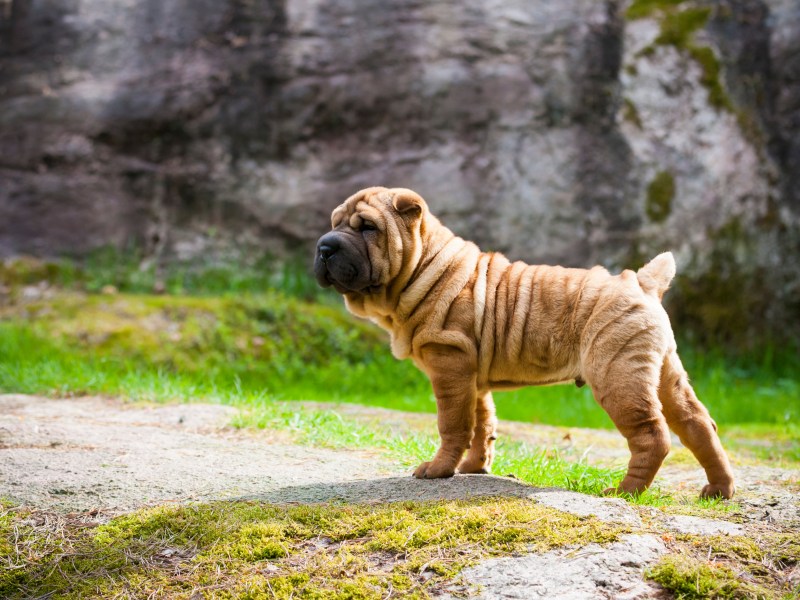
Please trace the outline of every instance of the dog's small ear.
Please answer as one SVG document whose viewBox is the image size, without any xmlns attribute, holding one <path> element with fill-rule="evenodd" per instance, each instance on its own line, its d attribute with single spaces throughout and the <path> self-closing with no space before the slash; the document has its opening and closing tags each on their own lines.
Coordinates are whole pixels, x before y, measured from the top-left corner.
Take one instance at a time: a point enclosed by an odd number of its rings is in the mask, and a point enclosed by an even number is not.
<svg viewBox="0 0 800 600">
<path fill-rule="evenodd" d="M 412 216 L 420 216 L 426 208 L 426 204 L 422 197 L 412 190 L 404 188 L 395 188 L 390 191 L 393 195 L 393 207 L 401 214 Z"/>
</svg>

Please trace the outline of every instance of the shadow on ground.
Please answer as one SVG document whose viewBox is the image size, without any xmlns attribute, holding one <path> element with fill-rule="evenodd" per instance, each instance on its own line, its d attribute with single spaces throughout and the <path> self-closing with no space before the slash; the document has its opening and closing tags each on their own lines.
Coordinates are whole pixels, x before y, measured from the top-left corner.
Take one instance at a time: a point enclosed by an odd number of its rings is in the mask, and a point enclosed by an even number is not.
<svg viewBox="0 0 800 600">
<path fill-rule="evenodd" d="M 334 483 L 324 483 L 286 487 L 262 494 L 246 495 L 240 499 L 256 500 L 274 503 L 300 503 L 304 504 L 337 501 L 351 503 L 381 503 L 403 501 L 453 500 L 487 496 L 504 496 L 527 497 L 541 491 L 558 491 L 533 487 L 514 479 L 487 475 L 458 475 L 449 479 L 421 480 L 409 476 L 389 477 Z"/>
</svg>

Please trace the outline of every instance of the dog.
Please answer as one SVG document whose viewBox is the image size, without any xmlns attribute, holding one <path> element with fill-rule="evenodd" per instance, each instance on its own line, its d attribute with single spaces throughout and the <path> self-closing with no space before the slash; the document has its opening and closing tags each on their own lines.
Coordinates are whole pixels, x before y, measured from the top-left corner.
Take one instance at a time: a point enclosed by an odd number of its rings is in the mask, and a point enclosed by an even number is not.
<svg viewBox="0 0 800 600">
<path fill-rule="evenodd" d="M 392 353 L 399 359 L 409 358 L 429 377 L 436 399 L 440 447 L 432 459 L 419 465 L 413 473 L 416 478 L 444 478 L 459 473 L 489 473 L 493 458 L 497 422 L 491 391 L 569 382 L 590 385 L 595 398 L 627 440 L 631 456 L 624 479 L 607 493 L 639 494 L 651 484 L 670 448 L 670 427 L 704 467 L 708 480 L 700 496 L 732 498 L 735 488 L 730 464 L 718 437 L 716 424 L 696 397 L 679 358 L 671 325 L 661 300 L 676 272 L 672 253 L 662 253 L 636 272 L 626 270 L 616 276 L 599 266 L 588 270 L 512 262 L 498 252 L 481 252 L 476 245 L 457 236 L 432 215 L 423 197 L 406 188 L 371 187 L 357 192 L 331 212 L 332 229 L 318 240 L 314 264 L 315 277 L 322 287 L 332 286 L 341 294 L 350 313 L 371 320 L 390 333 Z"/>
</svg>

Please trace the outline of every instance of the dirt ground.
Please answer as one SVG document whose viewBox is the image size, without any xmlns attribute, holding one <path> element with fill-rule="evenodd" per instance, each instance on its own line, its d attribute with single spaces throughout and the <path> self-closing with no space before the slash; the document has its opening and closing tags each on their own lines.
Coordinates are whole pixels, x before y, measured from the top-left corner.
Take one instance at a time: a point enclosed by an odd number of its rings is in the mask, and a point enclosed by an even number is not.
<svg viewBox="0 0 800 600">
<path fill-rule="evenodd" d="M 16 504 L 61 512 L 99 511 L 111 515 L 159 503 L 245 498 L 281 503 L 311 503 L 331 500 L 364 503 L 503 495 L 524 496 L 576 515 L 593 514 L 606 521 L 638 525 L 658 510 L 632 506 L 622 500 L 591 497 L 562 490 L 535 488 L 505 476 L 458 476 L 447 480 L 417 481 L 408 471 L 375 452 L 334 450 L 297 445 L 283 432 L 238 430 L 228 426 L 237 411 L 230 407 L 202 404 L 142 406 L 101 398 L 50 399 L 21 395 L 0 395 L 0 496 Z M 598 552 L 584 551 L 566 561 L 564 552 L 508 559 L 485 568 L 479 566 L 464 573 L 464 583 L 482 586 L 484 598 L 558 597 L 556 590 L 573 589 L 573 598 L 658 597 L 662 592 L 641 580 L 644 568 L 666 551 L 657 535 L 632 536 Z M 740 509 L 735 516 L 736 523 L 683 516 L 657 517 L 663 530 L 675 532 L 743 534 L 749 526 L 800 526 L 800 502 L 786 482 L 796 481 L 800 473 L 763 466 L 737 467 Z M 625 458 L 625 442 L 614 432 L 580 431 L 503 422 L 501 434 L 586 455 L 589 459 Z M 429 427 L 435 417 L 345 406 L 336 409 L 352 417 L 396 427 Z M 701 488 L 704 473 L 695 465 L 679 460 L 663 468 L 659 480 L 665 489 Z M 531 572 L 549 574 L 531 581 Z M 568 564 L 568 569 L 552 569 L 553 564 Z M 618 583 L 608 588 L 609 577 Z"/>
</svg>

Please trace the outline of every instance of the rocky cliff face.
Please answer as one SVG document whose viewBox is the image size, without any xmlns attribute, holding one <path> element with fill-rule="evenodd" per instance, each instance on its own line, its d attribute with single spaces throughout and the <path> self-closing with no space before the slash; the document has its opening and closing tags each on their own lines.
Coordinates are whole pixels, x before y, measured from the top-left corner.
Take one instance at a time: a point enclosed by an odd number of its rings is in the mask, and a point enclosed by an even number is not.
<svg viewBox="0 0 800 600">
<path fill-rule="evenodd" d="M 675 250 L 682 275 L 670 297 L 673 312 L 699 331 L 726 331 L 734 319 L 740 332 L 767 319 L 777 330 L 800 313 L 800 8 L 799 0 L 686 1 L 504 0 L 422 2 L 418 0 L 116 0 L 0 0 L 0 254 L 84 254 L 99 246 L 136 244 L 157 260 L 238 257 L 265 253 L 311 252 L 314 239 L 327 227 L 329 211 L 355 190 L 368 185 L 406 186 L 419 190 L 450 228 L 514 258 L 576 266 L 634 267 L 662 249 Z"/>
</svg>

